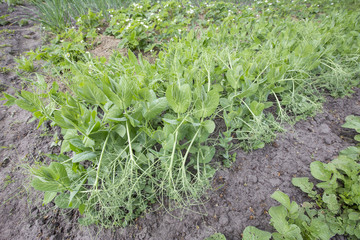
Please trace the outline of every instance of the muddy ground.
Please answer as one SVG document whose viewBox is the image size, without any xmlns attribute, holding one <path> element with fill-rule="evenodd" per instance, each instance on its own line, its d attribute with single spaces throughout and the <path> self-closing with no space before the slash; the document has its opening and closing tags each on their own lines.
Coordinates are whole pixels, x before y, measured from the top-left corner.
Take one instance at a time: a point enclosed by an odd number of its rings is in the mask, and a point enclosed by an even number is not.
<svg viewBox="0 0 360 240">
<path fill-rule="evenodd" d="M 55 130 L 50 128 L 36 129 L 37 122 L 30 122 L 31 114 L 14 106 L 0 106 L 0 239 L 154 239 L 203 239 L 216 232 L 221 232 L 229 239 L 241 239 L 241 234 L 246 226 L 252 225 L 264 230 L 272 230 L 269 221 L 268 209 L 277 203 L 269 197 L 277 189 L 286 193 L 294 200 L 300 203 L 306 199 L 305 195 L 291 184 L 292 177 L 310 177 L 309 164 L 316 160 L 327 162 L 336 157 L 339 151 L 356 143 L 352 140 L 355 132 L 340 127 L 348 115 L 360 115 L 360 89 L 356 88 L 353 96 L 340 99 L 328 97 L 322 112 L 313 117 L 292 126 L 287 126 L 287 133 L 279 134 L 274 143 L 266 145 L 265 148 L 248 153 L 237 152 L 237 161 L 229 168 L 222 168 L 216 173 L 210 189 L 203 199 L 204 203 L 185 212 L 175 211 L 170 214 L 165 211 L 150 212 L 137 220 L 134 225 L 123 229 L 101 230 L 95 226 L 82 227 L 77 224 L 78 212 L 73 210 L 63 211 L 56 210 L 53 205 L 41 206 L 42 194 L 32 189 L 29 185 L 27 166 L 41 163 L 46 160 L 45 153 L 58 153 L 58 147 L 52 145 Z M 20 6 L 14 8 L 13 12 L 9 13 L 6 4 L 2 3 L 0 7 L 0 15 L 10 14 L 10 22 L 0 27 L 0 31 L 7 28 L 12 32 L 0 32 L 0 68 L 5 67 L 11 71 L 0 73 L 0 89 L 11 94 L 27 86 L 16 73 L 14 58 L 26 51 L 34 49 L 42 44 L 40 27 L 29 21 L 28 25 L 20 26 L 18 22 L 29 10 Z"/>
</svg>

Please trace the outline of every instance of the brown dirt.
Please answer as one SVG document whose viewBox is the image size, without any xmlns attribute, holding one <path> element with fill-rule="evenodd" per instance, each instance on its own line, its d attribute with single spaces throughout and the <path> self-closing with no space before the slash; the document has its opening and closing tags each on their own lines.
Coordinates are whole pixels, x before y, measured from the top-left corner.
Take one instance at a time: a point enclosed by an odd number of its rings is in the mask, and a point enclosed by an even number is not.
<svg viewBox="0 0 360 240">
<path fill-rule="evenodd" d="M 73 210 L 59 211 L 51 206 L 41 206 L 42 194 L 31 189 L 28 183 L 27 170 L 22 166 L 37 164 L 47 160 L 43 153 L 58 152 L 57 146 L 51 146 L 54 130 L 49 127 L 41 130 L 36 129 L 36 122 L 30 122 L 31 114 L 14 106 L 10 107 L 0 106 L 0 239 L 119 239 L 203 239 L 216 232 L 224 233 L 227 239 L 241 239 L 241 234 L 246 226 L 252 225 L 265 230 L 270 230 L 268 208 L 277 203 L 269 197 L 278 188 L 300 203 L 307 198 L 301 191 L 291 185 L 291 178 L 295 176 L 310 177 L 309 164 L 315 160 L 326 162 L 334 158 L 340 150 L 354 144 L 353 140 L 354 132 L 340 128 L 348 114 L 360 115 L 360 89 L 356 88 L 353 96 L 340 99 L 328 97 L 322 112 L 314 117 L 287 127 L 287 132 L 278 136 L 274 143 L 266 145 L 265 148 L 248 153 L 238 152 L 236 161 L 231 168 L 222 168 L 216 174 L 213 180 L 212 187 L 204 197 L 204 204 L 184 213 L 178 210 L 171 213 L 164 211 L 150 212 L 138 219 L 132 226 L 110 230 L 102 230 L 94 226 L 82 227 L 77 224 L 78 212 Z M 14 23 L 17 18 L 13 18 L 12 25 L 0 26 L 0 30 L 5 29 L 13 29 L 15 33 L 2 35 L 11 46 L 0 49 L 0 67 L 15 68 L 14 57 L 27 50 L 33 49 L 41 44 L 39 28 L 30 21 L 30 25 L 21 27 Z M 13 70 L 6 74 L 0 73 L 1 87 L 12 94 L 25 86 Z M 104 56 L 117 46 L 113 39 L 106 38 L 96 51 L 97 56 Z M 11 16 L 15 17 L 24 14 L 27 10 L 17 6 Z M 0 13 L 4 15 L 7 10 L 6 4 L 0 4 Z M 175 219 L 172 215 L 179 216 Z"/>
<path fill-rule="evenodd" d="M 98 42 L 97 46 L 92 50 L 89 52 L 95 57 L 104 57 L 107 59 L 109 59 L 113 52 L 116 51 L 125 56 L 127 55 L 127 49 L 122 49 L 118 48 L 118 46 L 121 41 L 121 39 L 116 39 L 115 37 L 111 36 L 101 35 L 100 37 L 95 40 L 95 42 Z"/>
</svg>

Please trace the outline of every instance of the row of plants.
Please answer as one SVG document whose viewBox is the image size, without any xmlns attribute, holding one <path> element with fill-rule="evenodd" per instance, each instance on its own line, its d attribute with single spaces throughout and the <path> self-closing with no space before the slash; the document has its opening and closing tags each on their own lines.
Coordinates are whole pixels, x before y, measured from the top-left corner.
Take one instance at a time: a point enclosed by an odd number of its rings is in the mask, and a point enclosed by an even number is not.
<svg viewBox="0 0 360 240">
<path fill-rule="evenodd" d="M 216 153 L 228 162 L 232 158 L 229 152 L 238 147 L 248 150 L 260 148 L 273 139 L 277 131 L 281 131 L 281 122 L 295 120 L 314 114 L 321 106 L 322 90 L 326 90 L 336 97 L 351 93 L 351 87 L 358 85 L 360 41 L 359 13 L 341 7 L 340 2 L 332 9 L 314 7 L 310 4 L 289 4 L 300 11 L 305 20 L 283 18 L 281 5 L 267 3 L 266 7 L 273 7 L 272 11 L 264 11 L 264 5 L 248 7 L 222 3 L 202 3 L 199 8 L 186 5 L 182 9 L 177 1 L 158 3 L 142 2 L 120 10 L 109 10 L 113 15 L 105 32 L 125 39 L 140 28 L 146 42 L 135 38 L 138 45 L 124 39 L 122 46 L 130 49 L 126 56 L 116 52 L 109 59 L 92 57 L 88 51 L 95 46 L 103 24 L 102 13 L 96 13 L 90 10 L 78 19 L 74 27 L 56 35 L 50 45 L 29 53 L 27 57 L 19 60 L 19 69 L 28 70 L 35 60 L 45 60 L 44 70 L 48 70 L 55 80 L 48 82 L 49 76 L 36 75 L 32 91 L 23 90 L 14 96 L 4 93 L 8 105 L 16 104 L 22 108 L 33 113 L 35 119 L 39 119 L 39 127 L 46 121 L 61 128 L 61 154 L 48 156 L 54 160 L 50 165 L 32 169 L 34 188 L 44 192 L 44 204 L 54 201 L 59 208 L 77 208 L 84 217 L 79 220 L 84 224 L 99 224 L 106 227 L 117 225 L 124 226 L 143 213 L 151 203 L 159 202 L 162 206 L 170 198 L 169 208 L 185 206 L 196 202 L 206 188 L 217 167 L 216 163 L 210 163 Z M 209 19 L 204 26 L 192 25 L 192 18 L 186 15 L 190 8 Z M 157 42 L 156 47 L 150 47 L 157 59 L 152 64 L 148 61 L 143 50 Z M 134 29 L 123 29 L 128 18 L 139 23 Z M 145 22 L 144 16 L 157 19 L 160 14 L 165 23 Z M 216 128 L 215 120 L 224 123 L 225 129 Z M 173 20 L 180 16 L 182 25 Z M 172 39 L 166 45 L 163 39 Z M 156 34 L 160 39 L 151 39 Z M 216 152 L 215 146 L 223 149 Z"/>
<path fill-rule="evenodd" d="M 319 240 L 328 240 L 337 235 L 344 235 L 349 239 L 360 239 L 360 181 L 359 177 L 360 167 L 360 143 L 341 151 L 337 158 L 328 163 L 324 163 L 317 161 L 311 163 L 310 168 L 312 176 L 318 181 L 314 191 L 314 183 L 310 181 L 308 177 L 298 177 L 292 179 L 292 184 L 308 195 L 312 202 L 304 202 L 300 205 L 294 201 L 291 202 L 289 196 L 279 190 L 273 193 L 271 197 L 282 205 L 270 207 L 269 214 L 271 217 L 270 223 L 276 231 L 272 233 L 250 226 L 246 227 L 242 235 L 243 240 L 268 240 L 272 239 L 276 240 L 280 239 L 295 240 L 310 239 Z M 351 115 L 346 118 L 346 123 L 342 126 L 345 128 L 353 129 L 359 134 L 355 135 L 355 140 L 360 142 L 360 117 Z M 226 240 L 226 238 L 222 233 L 217 233 L 205 239 L 208 240 Z"/>
<path fill-rule="evenodd" d="M 359 177 L 360 167 L 360 144 L 342 150 L 337 158 L 328 163 L 324 163 L 317 161 L 312 162 L 310 166 L 312 176 L 318 180 L 314 191 L 314 184 L 306 177 L 292 179 L 293 185 L 299 188 L 311 198 L 314 202 L 303 202 L 300 207 L 295 201 L 291 202 L 289 197 L 284 193 L 280 191 L 276 191 L 271 197 L 280 203 L 281 205 L 270 208 L 269 213 L 271 217 L 271 225 L 275 228 L 276 232 L 272 233 L 266 232 L 250 226 L 245 229 L 243 235 L 243 239 L 285 239 L 316 239 L 327 240 L 336 235 L 346 235 L 348 239 L 360 239 L 360 181 Z M 360 133 L 360 116 L 348 116 L 343 127 L 353 129 L 358 133 Z M 360 134 L 354 136 L 356 141 L 360 141 Z"/>
</svg>

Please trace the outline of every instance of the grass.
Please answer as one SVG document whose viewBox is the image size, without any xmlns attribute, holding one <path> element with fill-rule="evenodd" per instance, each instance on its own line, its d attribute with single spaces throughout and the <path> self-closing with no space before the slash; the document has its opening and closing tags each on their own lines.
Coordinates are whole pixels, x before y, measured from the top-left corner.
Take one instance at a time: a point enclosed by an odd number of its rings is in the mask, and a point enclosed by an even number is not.
<svg viewBox="0 0 360 240">
<path fill-rule="evenodd" d="M 297 2 L 293 3 L 257 2 L 250 7 L 219 2 L 208 3 L 200 2 L 199 7 L 174 1 L 157 3 L 143 2 L 119 9 L 115 2 L 71 1 L 47 0 L 34 2 L 40 13 L 40 21 L 57 34 L 50 44 L 19 59 L 19 69 L 33 71 L 33 61 L 41 59 L 48 62 L 45 66 L 58 80 L 48 84 L 40 74 L 34 82 L 34 91 L 23 91 L 16 96 L 4 95 L 8 100 L 7 105 L 15 104 L 33 113 L 39 120 L 39 128 L 46 120 L 62 128 L 61 154 L 49 156 L 54 160 L 50 165 L 32 169 L 34 188 L 45 192 L 44 203 L 54 201 L 59 208 L 77 208 L 84 217 L 80 221 L 84 224 L 99 224 L 105 227 L 117 225 L 124 226 L 143 213 L 149 205 L 158 202 L 162 207 L 171 208 L 182 207 L 198 202 L 202 193 L 207 187 L 218 165 L 211 160 L 216 153 L 215 145 L 221 146 L 225 151 L 217 154 L 226 158 L 225 164 L 229 164 L 231 152 L 238 148 L 249 150 L 261 148 L 275 137 L 276 132 L 281 131 L 282 122 L 294 121 L 314 114 L 320 109 L 324 90 L 337 97 L 351 93 L 351 88 L 358 85 L 360 49 L 356 35 L 360 30 L 356 23 L 360 15 L 345 8 L 341 2 L 332 7 L 322 0 L 313 5 Z M 94 47 L 95 39 L 102 33 L 123 39 L 121 46 L 129 50 L 126 56 L 114 53 L 109 60 L 94 58 L 87 52 Z M 225 130 L 216 129 L 215 119 L 223 121 Z M 157 57 L 151 64 L 144 57 L 147 53 Z M 65 85 L 69 92 L 63 92 L 58 85 Z M 211 134 L 220 136 L 211 139 Z"/>
</svg>

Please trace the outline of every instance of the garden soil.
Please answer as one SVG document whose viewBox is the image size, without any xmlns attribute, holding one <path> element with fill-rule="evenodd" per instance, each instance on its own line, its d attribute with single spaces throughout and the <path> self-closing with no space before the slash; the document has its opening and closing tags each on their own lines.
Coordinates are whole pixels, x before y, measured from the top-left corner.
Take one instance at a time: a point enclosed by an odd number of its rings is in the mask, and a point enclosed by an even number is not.
<svg viewBox="0 0 360 240">
<path fill-rule="evenodd" d="M 16 106 L 0 106 L 0 240 L 20 239 L 150 239 L 154 240 L 185 239 L 203 239 L 217 232 L 221 232 L 229 239 L 241 239 L 241 234 L 246 226 L 252 225 L 264 230 L 272 231 L 268 209 L 277 203 L 269 197 L 275 190 L 281 190 L 299 203 L 308 200 L 302 192 L 291 184 L 292 177 L 310 177 L 309 165 L 313 161 L 329 162 L 338 155 L 339 151 L 355 143 L 353 139 L 355 132 L 341 127 L 348 115 L 360 115 L 360 89 L 355 88 L 352 96 L 339 99 L 328 97 L 322 112 L 311 118 L 298 122 L 293 126 L 286 126 L 287 131 L 279 135 L 272 144 L 267 144 L 264 148 L 248 153 L 237 151 L 237 161 L 229 168 L 220 168 L 213 178 L 211 187 L 202 199 L 202 203 L 187 210 L 176 210 L 169 212 L 162 210 L 149 212 L 136 220 L 132 226 L 108 230 L 100 229 L 95 226 L 85 227 L 78 225 L 79 212 L 72 210 L 57 210 L 51 203 L 47 206 L 42 206 L 42 193 L 35 191 L 30 187 L 27 167 L 48 161 L 44 154 L 59 152 L 58 147 L 52 144 L 56 131 L 47 126 L 38 130 L 36 121 L 31 122 L 32 115 Z M 0 26 L 0 30 L 7 29 L 14 31 L 10 33 L 1 33 L 0 66 L 13 69 L 8 73 L 0 73 L 0 90 L 12 94 L 28 86 L 16 74 L 14 59 L 24 52 L 42 45 L 40 28 L 31 21 L 25 26 L 20 26 L 17 22 L 32 11 L 19 5 L 9 14 L 6 4 L 2 3 L 0 7 L 0 15 L 10 14 L 10 22 L 4 26 Z"/>
</svg>

